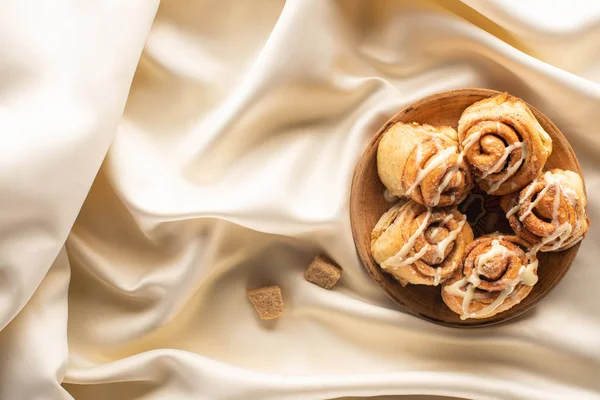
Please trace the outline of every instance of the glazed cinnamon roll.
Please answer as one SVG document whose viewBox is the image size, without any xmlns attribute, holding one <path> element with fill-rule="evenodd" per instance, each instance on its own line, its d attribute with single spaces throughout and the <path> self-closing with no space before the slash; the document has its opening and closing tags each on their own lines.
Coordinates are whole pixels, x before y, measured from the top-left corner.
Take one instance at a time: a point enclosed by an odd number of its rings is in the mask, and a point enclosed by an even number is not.
<svg viewBox="0 0 600 400">
<path fill-rule="evenodd" d="M 524 101 L 507 93 L 503 93 L 477 102 L 465 109 L 459 121 L 458 134 L 460 149 L 465 156 L 480 187 L 489 194 L 502 195 L 514 192 L 524 187 L 541 172 L 552 149 L 552 141 Z"/>
<path fill-rule="evenodd" d="M 401 197 L 410 197 L 415 201 L 426 206 L 445 206 L 459 203 L 464 199 L 473 185 L 472 178 L 468 166 L 459 153 L 456 131 L 450 127 L 436 127 L 428 125 L 398 123 L 392 125 L 383 135 L 378 146 L 377 159 L 378 172 L 381 180 L 391 195 Z"/>
<path fill-rule="evenodd" d="M 467 246 L 462 267 L 454 277 L 443 284 L 442 291 L 442 298 L 446 305 L 462 319 L 475 318 L 487 318 L 506 310 L 521 302 L 530 293 L 533 285 L 538 281 L 537 272 L 538 263 L 535 253 L 527 250 L 527 244 L 515 236 L 504 236 L 492 234 L 478 238 Z"/>
<path fill-rule="evenodd" d="M 516 234 L 542 251 L 557 251 L 567 249 L 581 240 L 589 229 L 589 220 L 585 209 L 587 202 L 582 179 L 576 172 L 558 169 L 554 169 L 541 175 L 519 192 L 501 197 L 501 205 L 505 212 L 511 226 Z"/>
<path fill-rule="evenodd" d="M 371 249 L 373 257 L 382 269 L 394 276 L 404 287 L 408 284 L 437 285 L 449 279 L 460 267 L 466 246 L 473 240 L 473 233 L 464 215 L 459 212 L 454 206 L 432 209 L 410 200 L 406 202 L 396 204 L 382 216 L 372 232 L 371 239 Z"/>
</svg>

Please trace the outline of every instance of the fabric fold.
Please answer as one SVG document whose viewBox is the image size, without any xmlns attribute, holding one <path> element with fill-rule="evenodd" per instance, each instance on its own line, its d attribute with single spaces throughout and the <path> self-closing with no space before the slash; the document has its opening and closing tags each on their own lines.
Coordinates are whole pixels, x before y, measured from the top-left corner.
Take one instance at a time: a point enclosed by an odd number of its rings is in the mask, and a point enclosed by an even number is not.
<svg viewBox="0 0 600 400">
<path fill-rule="evenodd" d="M 313 399 L 384 395 L 398 396 L 441 395 L 475 399 L 600 399 L 600 352 L 596 261 L 600 256 L 594 221 L 600 218 L 599 135 L 600 67 L 593 52 L 599 16 L 594 7 L 576 3 L 557 25 L 526 11 L 532 6 L 514 2 L 354 0 L 223 1 L 100 1 L 93 4 L 64 0 L 47 4 L 27 0 L 0 5 L 0 203 L 0 398 L 15 399 L 210 399 Z M 468 331 L 442 328 L 401 312 L 368 277 L 355 252 L 348 215 L 349 190 L 357 160 L 377 130 L 401 108 L 430 94 L 462 87 L 483 87 L 507 92 L 538 108 L 560 128 L 575 150 L 583 169 L 591 228 L 569 273 L 547 298 L 527 314 L 500 326 Z M 286 309 L 281 319 L 265 323 L 257 319 L 245 291 L 270 284 L 280 285 Z M 303 271 L 317 253 L 324 253 L 345 270 L 338 284 L 329 292 L 304 280 Z M 546 35 L 556 41 L 557 49 L 545 41 Z M 543 3 L 551 17 L 555 5 Z"/>
</svg>

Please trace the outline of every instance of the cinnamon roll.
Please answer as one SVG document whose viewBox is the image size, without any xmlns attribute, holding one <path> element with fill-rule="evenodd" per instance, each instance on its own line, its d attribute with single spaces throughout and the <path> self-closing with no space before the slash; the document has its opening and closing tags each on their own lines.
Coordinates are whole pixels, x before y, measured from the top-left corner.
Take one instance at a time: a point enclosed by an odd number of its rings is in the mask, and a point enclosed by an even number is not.
<svg viewBox="0 0 600 400">
<path fill-rule="evenodd" d="M 542 251 L 557 251 L 567 249 L 581 240 L 589 229 L 589 220 L 585 209 L 587 202 L 582 179 L 576 172 L 558 169 L 554 169 L 541 175 L 519 192 L 501 197 L 501 205 L 505 212 L 511 226 L 516 234 Z"/>
<path fill-rule="evenodd" d="M 454 205 L 442 208 L 429 208 L 409 199 L 406 203 L 399 202 L 382 216 L 372 232 L 371 239 L 371 249 L 373 257 L 382 269 L 394 276 L 404 287 L 407 283 L 436 286 L 450 278 L 460 267 L 466 246 L 473 240 L 473 233 L 464 215 L 459 212 Z"/>
<path fill-rule="evenodd" d="M 521 189 L 534 179 L 541 172 L 552 149 L 552 139 L 539 123 L 525 102 L 507 93 L 503 93 L 477 102 L 466 108 L 460 118 L 458 126 L 458 136 L 461 151 L 465 156 L 480 187 L 489 194 L 504 195 Z"/>
<path fill-rule="evenodd" d="M 506 310 L 521 302 L 531 292 L 533 285 L 538 281 L 537 272 L 538 263 L 535 253 L 527 250 L 527 244 L 515 236 L 504 236 L 492 234 L 478 238 L 467 246 L 462 267 L 457 274 L 445 283 L 442 288 L 442 298 L 445 304 L 462 319 L 475 318 L 487 318 Z"/>
<path fill-rule="evenodd" d="M 457 132 L 452 127 L 435 127 L 430 125 L 406 124 L 398 122 L 392 125 L 383 135 L 378 146 L 377 159 L 377 164 L 379 176 L 390 195 L 401 197 L 410 197 L 415 201 L 426 206 L 445 206 L 459 203 L 464 199 L 474 184 L 468 167 L 458 150 Z"/>
</svg>

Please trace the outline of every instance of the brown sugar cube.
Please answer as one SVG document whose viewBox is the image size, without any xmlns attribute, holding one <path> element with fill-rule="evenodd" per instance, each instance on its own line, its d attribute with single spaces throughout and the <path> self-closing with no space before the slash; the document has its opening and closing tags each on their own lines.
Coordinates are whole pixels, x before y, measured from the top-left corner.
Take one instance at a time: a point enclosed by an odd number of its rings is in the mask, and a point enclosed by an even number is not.
<svg viewBox="0 0 600 400">
<path fill-rule="evenodd" d="M 284 308 L 283 301 L 280 287 L 277 285 L 273 285 L 247 291 L 247 295 L 249 299 L 258 313 L 261 319 L 266 320 L 279 318 L 283 314 Z"/>
<path fill-rule="evenodd" d="M 342 269 L 332 261 L 319 253 L 306 269 L 304 275 L 306 280 L 326 289 L 331 289 L 337 282 L 341 276 L 342 272 Z"/>
</svg>

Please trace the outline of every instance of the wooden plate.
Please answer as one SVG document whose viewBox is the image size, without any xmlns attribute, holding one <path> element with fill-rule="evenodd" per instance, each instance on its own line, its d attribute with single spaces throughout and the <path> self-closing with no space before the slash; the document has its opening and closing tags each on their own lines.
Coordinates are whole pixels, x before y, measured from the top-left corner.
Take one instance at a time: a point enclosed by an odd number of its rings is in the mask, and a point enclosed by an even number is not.
<svg viewBox="0 0 600 400">
<path fill-rule="evenodd" d="M 500 93 L 492 90 L 482 89 L 460 89 L 432 95 L 406 107 L 393 117 L 380 129 L 367 147 L 356 168 L 351 190 L 350 207 L 351 226 L 356 247 L 365 268 L 376 283 L 405 311 L 434 323 L 447 326 L 466 328 L 487 326 L 511 319 L 530 309 L 541 301 L 558 283 L 569 269 L 579 248 L 579 244 L 562 252 L 550 253 L 539 253 L 540 266 L 538 272 L 539 280 L 529 295 L 521 303 L 506 311 L 485 319 L 468 319 L 463 321 L 442 302 L 440 287 L 413 285 L 403 286 L 392 277 L 382 271 L 372 257 L 370 247 L 370 233 L 380 217 L 391 205 L 383 197 L 384 187 L 378 176 L 376 162 L 377 149 L 380 138 L 388 127 L 398 121 L 424 123 L 457 127 L 459 118 L 466 107 L 479 100 Z M 543 113 L 529 105 L 537 119 L 553 140 L 553 151 L 546 164 L 546 169 L 559 168 L 575 171 L 581 174 L 580 166 L 570 145 L 562 133 Z"/>
</svg>

